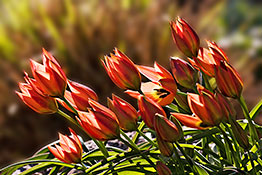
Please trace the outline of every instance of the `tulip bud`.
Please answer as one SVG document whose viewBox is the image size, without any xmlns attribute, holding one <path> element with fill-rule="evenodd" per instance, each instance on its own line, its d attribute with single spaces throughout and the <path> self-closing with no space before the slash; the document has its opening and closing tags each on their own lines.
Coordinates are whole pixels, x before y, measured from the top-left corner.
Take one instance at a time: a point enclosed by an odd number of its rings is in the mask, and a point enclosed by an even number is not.
<svg viewBox="0 0 262 175">
<path fill-rule="evenodd" d="M 200 42 L 198 35 L 195 32 L 184 20 L 179 17 L 178 17 L 175 23 L 174 21 L 170 22 L 172 34 L 174 40 L 177 46 L 180 50 L 182 53 L 191 58 L 194 57 L 196 57 L 198 53 Z"/>
<path fill-rule="evenodd" d="M 89 135 L 93 138 L 98 140 L 103 141 L 116 138 L 119 137 L 119 133 L 120 133 L 118 122 L 116 117 L 114 113 L 109 109 L 103 106 L 97 102 L 93 100 L 89 99 L 89 103 L 92 108 L 93 109 L 89 109 L 89 112 L 86 112 L 78 111 L 79 117 L 77 119 L 79 123 L 84 129 L 88 135 Z"/>
<path fill-rule="evenodd" d="M 174 149 L 173 143 L 167 142 L 162 139 L 159 137 L 157 137 L 157 139 L 158 147 L 162 155 L 168 157 L 172 156 Z"/>
<path fill-rule="evenodd" d="M 125 55 L 116 48 L 115 48 L 113 53 L 110 54 L 110 56 L 105 56 L 105 60 L 102 60 L 103 65 L 112 81 L 120 88 L 125 89 L 139 90 L 140 89 L 141 81 L 141 76 L 138 70 L 132 61 Z"/>
<path fill-rule="evenodd" d="M 220 103 L 221 108 L 223 113 L 224 113 L 223 121 L 228 122 L 229 118 L 235 119 L 236 117 L 236 112 L 232 105 L 227 98 L 218 92 L 216 94 L 217 101 L 221 102 Z"/>
<path fill-rule="evenodd" d="M 184 87 L 189 88 L 187 89 L 192 89 L 195 85 L 198 79 L 198 73 L 190 64 L 183 60 L 177 57 L 173 57 L 172 59 L 171 57 L 170 63 L 172 71 L 173 74 L 177 82 Z"/>
<path fill-rule="evenodd" d="M 98 96 L 97 95 L 93 90 L 88 87 L 76 82 L 72 81 L 68 81 L 69 89 L 70 87 L 71 92 L 66 90 L 65 93 L 64 97 L 66 98 L 75 109 L 82 111 L 87 111 L 90 106 L 89 103 L 89 98 L 94 100 L 96 101 L 98 100 Z M 70 111 L 73 112 L 67 105 L 64 101 L 60 100 L 58 100 L 62 105 Z"/>
<path fill-rule="evenodd" d="M 165 112 L 161 106 L 152 100 L 142 95 L 140 95 L 138 99 L 138 107 L 140 111 L 139 112 L 141 116 L 145 123 L 149 128 L 154 129 L 154 123 L 155 116 L 157 113 L 163 115 L 165 118 L 166 116 Z"/>
<path fill-rule="evenodd" d="M 126 131 L 133 131 L 137 129 L 137 123 L 138 115 L 136 109 L 130 104 L 129 103 L 113 94 L 112 96 L 112 100 L 111 101 L 108 97 L 108 107 L 115 113 L 119 123 L 120 128 Z"/>
<path fill-rule="evenodd" d="M 218 45 L 214 42 L 210 41 L 206 41 L 208 45 L 210 51 L 213 57 L 216 62 L 217 63 L 218 63 L 222 60 L 224 60 L 228 62 L 229 60 L 228 58 L 222 49 L 218 47 Z"/>
<path fill-rule="evenodd" d="M 43 50 L 43 65 L 36 62 L 32 60 L 30 62 L 33 75 L 37 83 L 38 89 L 45 95 L 51 96 L 54 97 L 63 97 L 66 87 L 67 83 L 67 79 L 62 69 L 53 56 L 44 49 Z"/>
<path fill-rule="evenodd" d="M 199 92 L 200 95 L 189 93 L 188 94 L 188 103 L 192 112 L 202 120 L 204 124 L 208 125 L 209 126 L 215 126 L 219 124 L 223 118 L 223 113 L 221 113 L 221 109 L 222 110 L 219 103 L 215 97 L 214 94 L 209 91 L 202 86 L 198 84 L 197 83 L 197 88 Z"/>
<path fill-rule="evenodd" d="M 75 132 L 71 129 L 69 127 L 70 133 L 71 131 L 71 136 L 69 136 L 63 135 L 59 133 L 60 146 L 59 146 L 55 144 L 55 148 L 51 146 L 48 146 L 48 148 L 53 155 L 58 159 L 66 163 L 77 163 L 81 162 L 82 155 L 82 151 L 83 152 L 81 143 L 78 137 Z"/>
<path fill-rule="evenodd" d="M 225 61 L 221 61 L 220 64 L 215 67 L 215 76 L 217 85 L 222 94 L 228 97 L 236 98 L 240 98 L 242 91 L 243 87 L 243 83 L 237 71 L 229 64 Z"/>
<path fill-rule="evenodd" d="M 159 161 L 156 163 L 156 167 L 157 173 L 159 175 L 172 175 L 172 173 L 170 169 L 163 163 Z"/>
<path fill-rule="evenodd" d="M 38 93 L 31 83 L 30 82 L 36 82 L 35 81 L 34 79 L 30 79 L 30 81 L 27 81 L 28 84 L 24 83 L 19 83 L 19 85 L 21 92 L 17 92 L 16 90 L 16 93 L 22 100 L 25 104 L 35 111 L 41 114 L 52 114 L 57 112 L 58 108 L 57 104 L 54 98 L 47 96 L 43 96 L 43 95 Z M 29 79 L 28 77 L 27 78 Z"/>
<path fill-rule="evenodd" d="M 158 114 L 156 114 L 154 122 L 154 127 L 157 134 L 157 135 L 165 141 L 170 142 L 174 142 L 178 140 L 182 137 L 183 133 L 181 128 L 180 128 L 181 126 L 176 123 L 174 123 L 166 118 Z"/>
<path fill-rule="evenodd" d="M 175 100 L 179 107 L 180 107 L 187 112 L 189 112 L 190 114 L 191 111 L 188 104 L 187 98 L 187 94 L 180 93 L 178 92 L 175 97 Z"/>
<path fill-rule="evenodd" d="M 250 146 L 249 143 L 247 135 L 243 129 L 239 124 L 238 122 L 234 120 L 230 120 L 231 128 L 236 139 L 239 145 L 246 150 L 248 150 Z"/>
</svg>

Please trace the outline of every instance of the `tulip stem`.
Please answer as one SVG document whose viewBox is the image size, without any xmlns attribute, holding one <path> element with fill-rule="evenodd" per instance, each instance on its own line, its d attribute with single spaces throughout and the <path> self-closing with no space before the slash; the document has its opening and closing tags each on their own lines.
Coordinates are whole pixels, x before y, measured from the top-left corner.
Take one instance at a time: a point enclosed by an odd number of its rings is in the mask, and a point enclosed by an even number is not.
<svg viewBox="0 0 262 175">
<path fill-rule="evenodd" d="M 228 137 L 224 130 L 218 125 L 217 127 L 218 127 L 222 134 L 224 138 L 226 143 L 229 147 L 230 151 L 231 151 L 232 155 L 233 158 L 237 168 L 241 168 L 240 167 L 238 160 L 235 155 L 235 151 L 232 146 L 231 142 Z"/>
<path fill-rule="evenodd" d="M 254 169 L 254 171 L 252 171 L 252 174 L 256 175 L 257 173 L 256 168 L 254 164 L 254 162 L 251 156 L 251 154 L 249 150 L 247 150 L 248 156 L 251 163 L 252 169 Z"/>
<path fill-rule="evenodd" d="M 61 101 L 62 99 L 66 104 L 73 112 L 74 113 L 78 116 L 78 112 L 77 111 L 70 103 L 65 97 L 61 97 Z"/>
<path fill-rule="evenodd" d="M 149 138 L 141 131 L 138 129 L 137 128 L 137 132 L 142 136 L 153 146 L 157 148 L 158 148 L 158 145 L 156 144 Z"/>
<path fill-rule="evenodd" d="M 80 163 L 82 166 L 83 172 L 84 170 L 84 173 L 87 168 L 85 164 L 81 161 Z"/>
<path fill-rule="evenodd" d="M 245 118 L 248 120 L 248 124 L 251 137 L 254 145 L 255 145 L 256 141 L 257 139 L 258 141 L 258 136 L 253 122 L 250 117 L 248 109 L 245 101 L 242 95 L 241 95 L 239 99 L 238 97 L 238 100 L 243 111 Z"/>
<path fill-rule="evenodd" d="M 62 111 L 58 109 L 57 113 L 59 114 L 67 120 L 72 124 L 81 130 L 86 135 L 88 139 L 91 138 L 79 124 L 72 118 L 68 115 Z M 105 147 L 105 145 L 101 142 L 92 138 L 92 139 L 101 151 L 106 159 L 108 156 L 109 158 L 109 154 Z"/>
</svg>

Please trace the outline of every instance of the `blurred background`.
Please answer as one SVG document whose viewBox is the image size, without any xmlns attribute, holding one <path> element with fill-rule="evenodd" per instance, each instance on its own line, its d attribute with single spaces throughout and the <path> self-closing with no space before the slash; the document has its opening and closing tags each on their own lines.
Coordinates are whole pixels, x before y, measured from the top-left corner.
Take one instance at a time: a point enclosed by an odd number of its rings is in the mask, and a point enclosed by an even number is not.
<svg viewBox="0 0 262 175">
<path fill-rule="evenodd" d="M 58 138 L 57 131 L 66 133 L 68 125 L 63 119 L 55 115 L 39 115 L 23 104 L 14 92 L 18 87 L 17 83 L 23 81 L 23 71 L 31 72 L 29 66 L 29 57 L 41 63 L 41 48 L 44 47 L 54 55 L 60 63 L 69 78 L 89 86 L 95 90 L 99 96 L 101 103 L 105 104 L 107 98 L 113 92 L 122 97 L 127 98 L 110 80 L 101 65 L 100 58 L 109 53 L 116 47 L 127 54 L 136 64 L 152 65 L 154 60 L 169 69 L 169 56 L 182 56 L 173 42 L 168 21 L 174 20 L 178 14 L 189 22 L 196 31 L 201 39 L 202 46 L 206 46 L 205 39 L 214 40 L 224 49 L 231 62 L 240 74 L 244 81 L 244 93 L 250 110 L 261 98 L 262 94 L 262 0 L 232 0 L 228 1 L 206 0 L 83 0 L 0 0 L 0 6 L 0 167 L 30 156 L 40 148 Z M 239 109 L 238 117 L 242 118 L 242 113 Z M 262 117 L 261 113 L 257 118 L 259 123 Z"/>
</svg>

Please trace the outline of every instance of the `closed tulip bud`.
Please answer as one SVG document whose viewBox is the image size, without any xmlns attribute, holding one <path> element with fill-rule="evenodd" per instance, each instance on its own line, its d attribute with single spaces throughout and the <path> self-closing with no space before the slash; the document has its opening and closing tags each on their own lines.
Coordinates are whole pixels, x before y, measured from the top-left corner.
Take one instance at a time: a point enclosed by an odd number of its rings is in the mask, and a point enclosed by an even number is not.
<svg viewBox="0 0 262 175">
<path fill-rule="evenodd" d="M 221 94 L 222 93 L 217 92 L 216 95 L 217 100 L 221 103 L 220 104 L 222 111 L 224 114 L 223 121 L 228 122 L 229 118 L 234 119 L 236 118 L 236 112 L 234 108 L 233 107 L 233 106 L 226 97 Z"/>
<path fill-rule="evenodd" d="M 238 122 L 234 120 L 230 120 L 231 128 L 236 139 L 239 145 L 246 150 L 248 150 L 250 146 L 247 134 L 239 124 Z"/>
<path fill-rule="evenodd" d="M 112 81 L 120 88 L 125 89 L 139 90 L 140 89 L 141 81 L 141 76 L 138 70 L 133 62 L 125 55 L 116 48 L 115 48 L 113 53 L 110 54 L 110 56 L 105 56 L 105 60 L 102 60 L 103 65 Z"/>
<path fill-rule="evenodd" d="M 90 106 L 93 108 L 88 111 L 90 112 L 86 112 L 78 111 L 79 117 L 77 119 L 79 123 L 84 129 L 88 135 L 95 139 L 102 141 L 113 139 L 118 137 L 120 132 L 118 122 L 116 117 L 114 113 L 109 109 L 105 107 L 97 102 L 93 100 L 89 99 Z"/>
<path fill-rule="evenodd" d="M 169 120 L 165 117 L 158 114 L 156 114 L 154 122 L 154 127 L 156 132 L 159 137 L 165 141 L 170 142 L 174 142 L 178 140 L 183 136 L 183 132 L 180 131 L 182 131 L 181 127 L 178 123 L 178 122 L 173 123 L 173 122 Z"/>
<path fill-rule="evenodd" d="M 94 100 L 97 101 L 98 99 L 98 97 L 96 93 L 90 88 L 86 86 L 76 82 L 72 81 L 68 81 L 69 89 L 70 87 L 71 92 L 66 90 L 65 93 L 64 97 L 65 97 L 67 101 L 69 101 L 72 106 L 76 109 L 82 111 L 87 111 L 90 107 L 89 102 L 89 98 Z M 60 100 L 58 101 L 66 108 L 70 111 L 73 112 L 67 105 L 64 101 Z"/>
<path fill-rule="evenodd" d="M 138 104 L 139 112 L 141 116 L 145 123 L 149 128 L 154 129 L 154 122 L 155 116 L 157 113 L 166 117 L 166 116 L 165 112 L 161 106 L 152 100 L 142 95 L 140 95 L 138 99 Z"/>
<path fill-rule="evenodd" d="M 172 113 L 170 114 L 174 117 L 184 125 L 188 127 L 199 129 L 202 130 L 207 129 L 211 126 L 206 125 L 208 124 L 203 123 L 203 121 L 198 117 L 180 113 Z"/>
<path fill-rule="evenodd" d="M 30 79 L 30 81 L 27 81 L 27 83 L 19 83 L 19 85 L 21 92 L 18 92 L 16 91 L 17 94 L 22 100 L 25 104 L 35 111 L 41 114 L 52 114 L 57 112 L 58 111 L 58 107 L 56 102 L 54 98 L 47 96 L 43 96 L 43 95 L 38 93 L 38 92 L 34 87 L 34 85 L 29 82 L 34 82 L 36 81 L 34 79 Z M 29 79 L 28 77 L 27 78 Z"/>
<path fill-rule="evenodd" d="M 174 149 L 173 143 L 167 142 L 162 139 L 159 137 L 157 137 L 158 149 L 159 147 L 160 153 L 164 156 L 168 157 L 172 156 Z"/>
<path fill-rule="evenodd" d="M 205 41 L 207 42 L 209 49 L 215 61 L 218 63 L 222 60 L 224 60 L 228 62 L 229 60 L 228 58 L 222 49 L 218 47 L 218 46 L 215 42 L 211 41 L 207 41 L 209 40 Z"/>
<path fill-rule="evenodd" d="M 184 87 L 189 88 L 187 89 L 192 89 L 195 85 L 198 80 L 198 73 L 190 64 L 183 60 L 179 58 L 175 57 L 173 57 L 172 59 L 171 57 L 170 63 L 172 71 L 173 74 L 177 82 Z"/>
<path fill-rule="evenodd" d="M 188 94 L 188 103 L 192 112 L 202 120 L 204 124 L 208 125 L 209 126 L 215 126 L 219 124 L 223 118 L 223 113 L 221 113 L 221 109 L 222 110 L 219 103 L 215 97 L 215 95 L 206 89 L 202 86 L 198 84 L 197 83 L 197 88 L 200 95 L 189 93 Z"/>
<path fill-rule="evenodd" d="M 159 160 L 156 164 L 156 168 L 157 172 L 158 175 L 172 175 L 172 173 L 170 169 L 163 163 L 160 161 Z"/>
<path fill-rule="evenodd" d="M 198 53 L 200 42 L 199 38 L 195 31 L 189 26 L 189 24 L 179 17 L 178 17 L 176 21 L 174 22 L 175 21 L 170 22 L 172 34 L 174 40 L 177 46 L 182 53 L 191 58 L 194 57 L 196 57 Z"/>
<path fill-rule="evenodd" d="M 55 147 L 49 146 L 48 147 L 48 148 L 53 155 L 58 159 L 66 163 L 77 163 L 81 162 L 82 155 L 82 151 L 83 152 L 81 143 L 78 137 L 75 132 L 71 129 L 69 127 L 70 133 L 71 131 L 71 136 L 69 136 L 63 135 L 59 133 L 59 140 L 60 146 L 56 144 L 55 143 Z"/>
<path fill-rule="evenodd" d="M 66 87 L 67 83 L 67 79 L 62 69 L 53 56 L 45 50 L 43 48 L 43 65 L 36 62 L 32 60 L 30 62 L 33 75 L 37 83 L 38 89 L 45 95 L 47 95 L 53 97 L 63 97 Z"/>
<path fill-rule="evenodd" d="M 126 131 L 133 131 L 137 129 L 137 124 L 138 114 L 135 108 L 130 104 L 129 103 L 113 94 L 112 96 L 112 100 L 108 98 L 108 107 L 115 113 L 119 123 L 120 128 Z"/>
<path fill-rule="evenodd" d="M 222 94 L 228 97 L 236 98 L 240 98 L 241 94 L 242 94 L 243 84 L 241 78 L 236 70 L 230 65 L 225 61 L 221 61 L 220 64 L 215 67 L 215 72 L 216 72 L 215 76 L 217 85 Z"/>
</svg>

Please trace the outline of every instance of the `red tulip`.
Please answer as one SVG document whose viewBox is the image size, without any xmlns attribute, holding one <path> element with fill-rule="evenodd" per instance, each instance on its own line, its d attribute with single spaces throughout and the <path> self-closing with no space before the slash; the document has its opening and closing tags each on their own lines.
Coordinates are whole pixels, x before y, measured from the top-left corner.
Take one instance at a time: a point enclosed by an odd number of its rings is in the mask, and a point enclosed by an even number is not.
<svg viewBox="0 0 262 175">
<path fill-rule="evenodd" d="M 202 120 L 204 124 L 208 125 L 209 126 L 214 126 L 219 124 L 223 118 L 223 113 L 221 113 L 222 110 L 219 103 L 213 93 L 212 93 L 206 89 L 202 86 L 198 84 L 197 83 L 197 88 L 199 92 L 200 95 L 189 93 L 188 94 L 188 103 L 192 112 Z"/>
<path fill-rule="evenodd" d="M 83 151 L 81 143 L 78 137 L 75 132 L 71 129 L 69 127 L 70 133 L 71 131 L 71 136 L 69 136 L 63 135 L 59 133 L 60 146 L 55 144 L 55 148 L 51 146 L 48 146 L 48 148 L 53 155 L 58 159 L 66 163 L 77 163 L 81 162 L 82 154 Z"/>
<path fill-rule="evenodd" d="M 58 107 L 56 102 L 54 98 L 48 96 L 44 96 L 41 94 L 39 94 L 32 83 L 33 83 L 37 82 L 33 79 L 29 79 L 26 74 L 25 80 L 26 78 L 27 83 L 19 83 L 19 85 L 21 92 L 18 92 L 16 91 L 17 94 L 22 100 L 25 104 L 35 111 L 41 114 L 49 114 L 56 113 L 58 109 Z"/>
<path fill-rule="evenodd" d="M 152 100 L 142 95 L 140 95 L 138 99 L 138 107 L 140 111 L 139 112 L 141 116 L 145 123 L 149 128 L 154 129 L 154 125 L 155 115 L 158 114 L 163 115 L 165 118 L 166 116 L 165 112 L 161 106 Z"/>
<path fill-rule="evenodd" d="M 165 141 L 170 142 L 174 142 L 178 140 L 183 136 L 183 132 L 179 123 L 177 122 L 174 123 L 166 118 L 158 114 L 155 115 L 154 123 L 154 127 L 156 132 L 159 137 Z"/>
<path fill-rule="evenodd" d="M 209 49 L 211 53 L 214 58 L 214 60 L 218 63 L 222 60 L 224 60 L 228 62 L 229 60 L 228 58 L 222 49 L 218 47 L 218 46 L 215 42 L 211 41 L 206 40 L 208 41 L 207 42 Z"/>
<path fill-rule="evenodd" d="M 172 71 L 173 74 L 177 82 L 184 87 L 191 89 L 194 87 L 198 79 L 198 73 L 190 64 L 183 60 L 177 57 L 173 57 L 172 59 L 171 57 L 170 63 Z"/>
<path fill-rule="evenodd" d="M 180 50 L 182 53 L 191 58 L 197 56 L 200 43 L 199 37 L 198 36 L 194 30 L 189 26 L 189 24 L 179 17 L 178 17 L 176 21 L 174 22 L 175 21 L 170 22 L 171 29 L 173 38 L 177 46 Z"/>
<path fill-rule="evenodd" d="M 232 105 L 227 98 L 218 92 L 217 92 L 215 96 L 216 96 L 217 100 L 220 104 L 222 111 L 224 115 L 223 120 L 226 122 L 230 121 L 229 120 L 229 118 L 234 119 L 236 118 L 236 112 Z"/>
<path fill-rule="evenodd" d="M 90 88 L 86 86 L 76 82 L 72 81 L 68 81 L 69 89 L 70 87 L 71 92 L 66 90 L 65 93 L 64 97 L 66 98 L 75 109 L 82 111 L 87 111 L 90 106 L 89 103 L 89 98 L 94 100 L 97 101 L 98 101 L 98 97 L 96 93 Z M 66 108 L 70 111 L 73 112 L 66 104 L 64 101 L 60 100 L 58 101 Z"/>
<path fill-rule="evenodd" d="M 172 173 L 170 169 L 163 163 L 159 161 L 156 163 L 156 167 L 157 173 L 159 175 L 172 175 Z"/>
<path fill-rule="evenodd" d="M 116 117 L 114 113 L 109 109 L 103 106 L 97 102 L 93 100 L 89 99 L 89 103 L 92 108 L 87 112 L 78 111 L 79 117 L 77 119 L 79 123 L 84 129 L 88 135 L 95 139 L 102 141 L 113 139 L 118 137 L 120 132 L 118 122 Z"/>
<path fill-rule="evenodd" d="M 113 94 L 112 96 L 112 100 L 108 98 L 108 105 L 111 110 L 115 113 L 119 123 L 120 128 L 126 131 L 132 131 L 136 130 L 137 126 L 137 122 L 138 116 L 136 109 L 130 104 L 129 103 Z"/>
<path fill-rule="evenodd" d="M 115 48 L 113 53 L 110 54 L 110 56 L 105 56 L 105 58 L 102 62 L 108 74 L 111 79 L 119 88 L 126 89 L 138 90 L 140 89 L 141 81 L 141 76 L 138 70 L 132 61 L 125 55 L 116 48 Z"/>
<path fill-rule="evenodd" d="M 43 94 L 48 95 L 54 97 L 63 97 L 66 88 L 67 80 L 67 79 L 62 69 L 53 56 L 44 49 L 43 50 L 43 65 L 36 62 L 32 60 L 30 62 L 33 75 L 37 83 L 37 87 Z"/>
<path fill-rule="evenodd" d="M 241 94 L 242 94 L 243 84 L 242 80 L 240 76 L 236 70 L 229 64 L 225 61 L 221 61 L 220 64 L 215 67 L 215 76 L 217 85 L 222 94 L 228 97 L 236 98 L 240 98 Z"/>
</svg>

